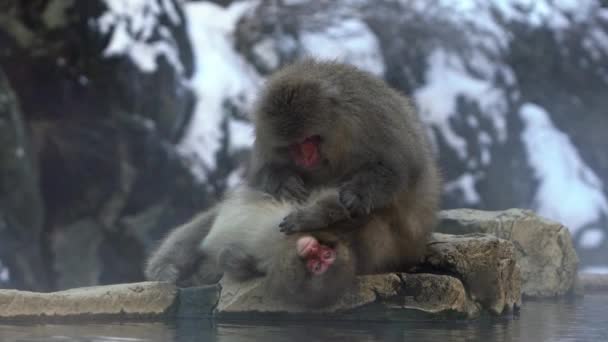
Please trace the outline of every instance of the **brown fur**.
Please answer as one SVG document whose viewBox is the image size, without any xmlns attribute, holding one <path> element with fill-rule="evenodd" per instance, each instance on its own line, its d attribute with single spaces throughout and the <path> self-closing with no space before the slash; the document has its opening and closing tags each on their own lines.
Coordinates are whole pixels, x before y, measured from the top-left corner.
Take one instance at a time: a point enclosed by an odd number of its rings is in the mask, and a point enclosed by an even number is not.
<svg viewBox="0 0 608 342">
<path fill-rule="evenodd" d="M 336 223 L 362 217 L 377 223 L 372 225 L 375 229 L 362 229 L 356 241 L 374 241 L 373 245 L 381 245 L 390 250 L 393 257 L 383 257 L 367 266 L 377 271 L 378 266 L 411 261 L 422 254 L 426 239 L 433 226 L 438 205 L 441 181 L 426 134 L 418 117 L 407 99 L 373 76 L 352 66 L 338 63 L 306 60 L 287 67 L 275 74 L 269 81 L 255 112 L 256 134 L 249 185 L 281 199 L 303 201 L 305 197 L 296 196 L 329 187 L 338 187 L 338 200 L 332 204 L 318 204 L 298 209 L 286 217 L 281 226 L 286 233 L 310 232 L 325 228 Z M 285 147 L 313 135 L 320 135 L 322 140 L 320 150 L 324 163 L 314 170 L 304 170 L 295 166 L 288 155 L 280 153 Z M 378 257 L 378 253 L 372 250 L 363 249 L 363 254 Z M 347 209 L 340 212 L 337 206 Z"/>
<path fill-rule="evenodd" d="M 424 252 L 427 238 L 434 224 L 440 189 L 440 177 L 431 152 L 430 146 L 419 119 L 407 100 L 380 80 L 354 67 L 338 63 L 307 60 L 289 66 L 272 76 L 256 107 L 254 118 L 256 139 L 254 144 L 246 196 L 236 195 L 219 206 L 233 213 L 230 217 L 242 212 L 259 219 L 244 217 L 241 222 L 226 223 L 216 220 L 201 248 L 212 271 L 219 269 L 243 278 L 265 274 L 272 287 L 286 298 L 313 303 L 326 303 L 353 282 L 354 275 L 405 269 L 415 263 Z M 330 272 L 314 279 L 309 276 L 296 254 L 295 241 L 300 234 L 309 234 L 335 245 L 338 249 L 338 258 Z M 312 135 L 319 135 L 322 139 L 320 150 L 323 162 L 320 167 L 313 170 L 303 170 L 295 166 L 288 152 L 290 145 Z M 202 240 L 210 225 L 207 221 L 197 229 L 187 229 L 191 233 L 168 238 L 161 248 L 162 254 L 172 256 L 176 246 L 189 246 L 181 254 L 201 255 L 189 245 L 179 240 Z M 169 260 L 180 272 L 184 261 L 152 256 L 152 260 Z M 150 269 L 164 269 L 162 262 L 150 262 Z M 271 210 L 269 216 L 278 221 L 270 224 L 264 217 L 265 210 Z M 324 194 L 310 198 L 311 192 Z M 280 233 L 278 226 L 288 235 Z M 256 208 L 257 203 L 266 209 Z M 153 275 L 160 272 L 146 272 Z"/>
</svg>

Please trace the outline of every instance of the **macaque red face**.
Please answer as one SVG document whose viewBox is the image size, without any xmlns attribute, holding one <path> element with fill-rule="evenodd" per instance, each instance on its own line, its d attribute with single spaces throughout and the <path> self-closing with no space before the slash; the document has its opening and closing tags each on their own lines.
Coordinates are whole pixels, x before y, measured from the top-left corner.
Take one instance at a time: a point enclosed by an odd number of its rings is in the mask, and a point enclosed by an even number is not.
<svg viewBox="0 0 608 342">
<path fill-rule="evenodd" d="M 306 261 L 306 267 L 309 272 L 314 275 L 321 275 L 327 271 L 334 262 L 336 258 L 336 254 L 335 249 L 325 245 L 323 245 L 315 238 L 311 236 L 303 236 L 296 241 L 297 254 Z"/>
<path fill-rule="evenodd" d="M 308 137 L 299 143 L 291 144 L 290 149 L 291 155 L 296 165 L 305 169 L 312 169 L 316 167 L 320 164 L 321 159 L 320 150 L 320 146 L 321 138 L 317 135 Z"/>
</svg>

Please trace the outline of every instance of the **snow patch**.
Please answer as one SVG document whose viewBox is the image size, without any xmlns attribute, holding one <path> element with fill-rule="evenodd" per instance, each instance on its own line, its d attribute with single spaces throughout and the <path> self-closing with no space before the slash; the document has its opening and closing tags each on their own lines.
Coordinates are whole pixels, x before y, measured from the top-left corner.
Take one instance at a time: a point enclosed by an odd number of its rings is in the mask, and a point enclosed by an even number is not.
<svg viewBox="0 0 608 342">
<path fill-rule="evenodd" d="M 164 9 L 170 19 L 174 24 L 178 24 L 181 22 L 180 17 L 176 8 L 171 0 L 161 0 Z"/>
<path fill-rule="evenodd" d="M 581 248 L 591 249 L 600 247 L 604 240 L 606 236 L 604 231 L 598 228 L 593 228 L 595 229 L 590 229 L 586 231 L 581 235 L 579 244 Z"/>
<path fill-rule="evenodd" d="M 472 205 L 480 203 L 480 197 L 475 187 L 476 182 L 479 177 L 474 175 L 470 173 L 465 173 L 456 179 L 445 184 L 444 190 L 449 193 L 457 192 L 460 191 L 463 196 L 463 201 L 467 204 Z"/>
<path fill-rule="evenodd" d="M 442 136 L 461 160 L 465 160 L 467 156 L 467 143 L 464 137 L 458 135 L 451 127 L 450 120 L 457 115 L 457 100 L 462 97 L 478 102 L 483 113 L 493 122 L 500 140 L 506 139 L 506 125 L 505 118 L 506 106 L 503 91 L 493 86 L 492 82 L 472 76 L 467 71 L 460 57 L 440 49 L 436 49 L 429 58 L 429 66 L 425 78 L 426 84 L 415 91 L 413 96 L 420 110 L 422 120 L 438 129 Z"/>
<path fill-rule="evenodd" d="M 581 269 L 580 273 L 595 274 L 608 274 L 608 267 L 604 266 L 589 266 Z"/>
<path fill-rule="evenodd" d="M 157 68 L 157 59 L 163 55 L 177 72 L 181 73 L 184 69 L 180 60 L 176 42 L 170 37 L 161 37 L 165 40 L 159 39 L 152 40 L 154 35 L 161 26 L 159 18 L 163 15 L 163 11 L 156 0 L 103 0 L 109 9 L 100 16 L 96 23 L 98 28 L 103 34 L 111 33 L 110 41 L 102 54 L 106 57 L 124 55 L 128 56 L 142 72 L 154 72 Z M 179 23 L 179 17 L 172 3 L 168 5 L 171 1 L 163 0 L 163 7 L 170 18 L 174 20 L 176 16 Z"/>
<path fill-rule="evenodd" d="M 538 105 L 527 103 L 521 107 L 519 114 L 525 126 L 521 136 L 523 142 L 525 146 L 529 162 L 539 183 L 535 196 L 535 208 L 539 214 L 565 224 L 573 233 L 585 225 L 594 223 L 604 215 L 608 215 L 608 202 L 603 193 L 603 185 L 599 177 L 584 162 L 567 135 L 556 128 L 551 121 L 549 114 Z"/>
<path fill-rule="evenodd" d="M 195 169 L 196 174 L 204 181 L 205 170 L 216 168 L 215 154 L 222 146 L 223 131 L 220 126 L 227 117 L 231 149 L 251 146 L 253 142 L 253 129 L 251 124 L 228 117 L 225 108 L 226 101 L 230 100 L 240 108 L 250 109 L 263 79 L 234 49 L 233 31 L 239 18 L 255 5 L 255 1 L 236 2 L 227 8 L 206 2 L 193 2 L 185 4 L 185 13 L 188 20 L 188 29 L 193 47 L 196 69 L 190 83 L 198 97 L 192 122 L 180 146 L 180 150 L 187 154 L 195 154 L 204 165 L 202 169 Z"/>
<path fill-rule="evenodd" d="M 597 0 L 501 0 L 497 1 L 477 0 L 440 0 L 441 5 L 448 6 L 462 13 L 488 13 L 492 10 L 497 11 L 506 21 L 514 21 L 525 22 L 529 25 L 539 27 L 541 26 L 553 29 L 562 29 L 567 27 L 573 22 L 582 22 L 589 18 L 600 6 Z"/>
<path fill-rule="evenodd" d="M 10 280 L 10 274 L 9 269 L 0 264 L 0 282 L 6 283 L 7 282 Z"/>
<path fill-rule="evenodd" d="M 377 38 L 366 24 L 361 19 L 349 18 L 338 22 L 328 27 L 322 32 L 303 32 L 300 39 L 305 54 L 322 59 L 334 59 L 357 66 L 377 76 L 383 76 L 385 69 L 384 61 L 379 42 Z"/>
</svg>

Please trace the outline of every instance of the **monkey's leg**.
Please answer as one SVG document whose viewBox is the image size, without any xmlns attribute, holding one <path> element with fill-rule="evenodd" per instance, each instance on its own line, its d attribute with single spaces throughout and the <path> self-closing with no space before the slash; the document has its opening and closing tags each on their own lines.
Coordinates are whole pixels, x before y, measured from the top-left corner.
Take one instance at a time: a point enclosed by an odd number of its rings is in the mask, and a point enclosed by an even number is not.
<svg viewBox="0 0 608 342">
<path fill-rule="evenodd" d="M 260 169 L 250 181 L 250 185 L 255 188 L 270 194 L 277 199 L 295 202 L 303 202 L 309 195 L 309 193 L 300 177 L 292 170 L 285 166 L 271 165 L 266 165 Z"/>
<path fill-rule="evenodd" d="M 229 244 L 220 251 L 218 258 L 218 263 L 223 271 L 238 280 L 245 280 L 264 275 L 262 271 L 257 268 L 258 262 L 253 256 L 249 254 L 239 244 Z"/>
<path fill-rule="evenodd" d="M 382 163 L 378 162 L 365 164 L 359 169 L 340 187 L 339 196 L 339 201 L 349 212 L 352 217 L 367 215 L 374 209 L 386 207 L 390 202 L 400 186 L 404 186 L 399 182 L 406 182 L 408 179 L 400 179 L 399 174 Z"/>
<path fill-rule="evenodd" d="M 211 208 L 191 221 L 173 230 L 148 260 L 145 269 L 145 275 L 148 280 L 165 281 L 174 283 L 188 274 L 196 270 L 196 265 L 200 260 L 199 246 L 201 242 L 207 234 L 214 220 L 217 213 L 216 208 Z"/>
</svg>

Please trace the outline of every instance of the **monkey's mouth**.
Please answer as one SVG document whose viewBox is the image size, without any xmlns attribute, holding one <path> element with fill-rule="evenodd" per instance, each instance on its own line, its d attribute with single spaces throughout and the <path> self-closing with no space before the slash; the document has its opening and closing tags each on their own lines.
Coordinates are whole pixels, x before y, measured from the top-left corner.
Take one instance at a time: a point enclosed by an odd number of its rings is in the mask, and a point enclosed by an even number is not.
<svg viewBox="0 0 608 342">
<path fill-rule="evenodd" d="M 290 146 L 290 150 L 292 157 L 294 161 L 297 166 L 302 167 L 306 169 L 311 169 L 316 167 L 320 164 L 321 158 L 319 149 L 320 149 L 321 136 L 317 135 L 312 136 L 308 137 L 302 141 L 294 144 Z"/>
</svg>

